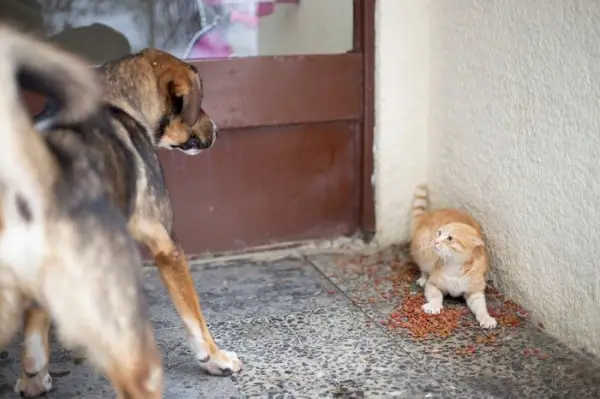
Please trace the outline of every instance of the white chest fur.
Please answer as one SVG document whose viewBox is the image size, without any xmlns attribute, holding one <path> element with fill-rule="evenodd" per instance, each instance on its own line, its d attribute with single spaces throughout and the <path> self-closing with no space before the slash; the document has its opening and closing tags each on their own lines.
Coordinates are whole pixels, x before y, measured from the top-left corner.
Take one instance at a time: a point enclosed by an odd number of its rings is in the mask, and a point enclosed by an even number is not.
<svg viewBox="0 0 600 399">
<path fill-rule="evenodd" d="M 456 297 L 463 295 L 467 290 L 469 281 L 468 277 L 463 274 L 461 267 L 457 267 L 445 265 L 443 269 L 440 274 L 438 281 L 438 288 L 445 293 L 450 295 Z"/>
</svg>

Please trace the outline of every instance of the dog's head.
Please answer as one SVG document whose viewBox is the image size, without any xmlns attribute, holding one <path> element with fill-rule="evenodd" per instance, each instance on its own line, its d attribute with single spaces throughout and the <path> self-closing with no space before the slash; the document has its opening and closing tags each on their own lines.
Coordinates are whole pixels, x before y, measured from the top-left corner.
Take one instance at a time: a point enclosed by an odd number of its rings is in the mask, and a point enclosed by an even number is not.
<svg viewBox="0 0 600 399">
<path fill-rule="evenodd" d="M 209 148 L 213 145 L 218 135 L 218 128 L 209 116 L 202 110 L 203 92 L 202 81 L 195 67 L 165 52 L 154 49 L 146 49 L 141 52 L 142 57 L 149 62 L 156 76 L 163 108 L 163 117 L 155 134 L 155 146 L 169 150 L 176 149 L 181 151 L 188 155 L 196 155 Z"/>
</svg>

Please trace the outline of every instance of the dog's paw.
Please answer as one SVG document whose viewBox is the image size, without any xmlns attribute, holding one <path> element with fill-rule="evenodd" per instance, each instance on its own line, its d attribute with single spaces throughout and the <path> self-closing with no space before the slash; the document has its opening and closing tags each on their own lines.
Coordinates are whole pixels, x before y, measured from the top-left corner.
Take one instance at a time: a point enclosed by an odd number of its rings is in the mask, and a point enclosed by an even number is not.
<svg viewBox="0 0 600 399">
<path fill-rule="evenodd" d="M 485 329 L 492 329 L 496 327 L 497 325 L 497 320 L 494 318 L 488 315 L 488 316 L 483 317 L 478 320 L 481 327 Z"/>
<path fill-rule="evenodd" d="M 52 389 L 52 378 L 47 371 L 43 371 L 34 376 L 22 376 L 22 378 L 18 379 L 14 389 L 16 393 L 23 397 L 35 397 L 43 395 L 51 391 Z"/>
<path fill-rule="evenodd" d="M 421 287 L 424 287 L 427 281 L 427 278 L 423 276 L 422 276 L 417 279 L 416 284 Z"/>
<path fill-rule="evenodd" d="M 242 369 L 242 363 L 235 352 L 221 350 L 213 355 L 208 357 L 208 359 L 204 361 L 200 361 L 201 368 L 208 374 L 218 376 L 228 376 L 238 372 Z"/>
<path fill-rule="evenodd" d="M 430 314 L 438 314 L 441 312 L 442 306 L 432 305 L 431 302 L 429 302 L 422 305 L 422 309 L 425 313 Z"/>
</svg>

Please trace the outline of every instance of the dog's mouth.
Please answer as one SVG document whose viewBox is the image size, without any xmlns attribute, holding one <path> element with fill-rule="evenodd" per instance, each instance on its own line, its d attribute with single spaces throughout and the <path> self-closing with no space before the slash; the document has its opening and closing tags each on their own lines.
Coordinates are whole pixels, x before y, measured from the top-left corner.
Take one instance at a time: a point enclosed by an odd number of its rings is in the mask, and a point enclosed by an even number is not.
<svg viewBox="0 0 600 399">
<path fill-rule="evenodd" d="M 188 155 L 196 155 L 209 148 L 213 145 L 214 141 L 214 136 L 210 140 L 202 141 L 196 137 L 192 137 L 185 142 L 173 147 L 183 152 Z"/>
<path fill-rule="evenodd" d="M 188 149 L 176 148 L 180 151 L 187 155 L 192 156 L 198 155 L 204 151 L 200 149 L 191 148 L 193 149 Z"/>
<path fill-rule="evenodd" d="M 218 129 L 213 121 L 212 123 L 213 127 L 212 132 L 212 137 L 208 140 L 202 141 L 196 136 L 192 136 L 185 142 L 175 146 L 172 146 L 172 148 L 177 149 L 181 151 L 187 155 L 198 155 L 203 151 L 213 146 L 218 136 Z"/>
</svg>

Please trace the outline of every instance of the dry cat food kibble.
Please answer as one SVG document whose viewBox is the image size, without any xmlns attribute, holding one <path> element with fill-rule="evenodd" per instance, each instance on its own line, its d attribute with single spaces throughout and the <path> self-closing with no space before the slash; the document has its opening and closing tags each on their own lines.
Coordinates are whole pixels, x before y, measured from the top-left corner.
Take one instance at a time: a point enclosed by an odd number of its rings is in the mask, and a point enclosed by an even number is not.
<svg viewBox="0 0 600 399">
<path fill-rule="evenodd" d="M 476 347 L 501 345 L 498 336 L 502 331 L 486 332 L 480 329 L 465 303 L 456 306 L 444 307 L 439 315 L 426 315 L 421 308 L 424 302 L 422 290 L 415 283 L 419 275 L 418 268 L 409 261 L 405 252 L 397 249 L 392 249 L 370 256 L 361 256 L 354 258 L 343 258 L 337 262 L 340 276 L 357 284 L 356 294 L 350 298 L 360 306 L 389 302 L 397 304 L 379 323 L 385 326 L 388 331 L 393 332 L 407 331 L 413 339 L 425 340 L 430 339 L 444 339 L 455 333 L 460 327 L 474 329 L 478 334 L 474 340 L 456 351 L 463 355 L 473 355 L 477 353 Z M 494 287 L 488 286 L 486 293 L 490 300 L 489 306 L 491 315 L 497 318 L 499 326 L 510 329 L 517 327 L 528 317 L 528 312 L 513 302 L 506 300 Z M 339 276 L 335 273 L 331 278 L 335 279 Z"/>
<path fill-rule="evenodd" d="M 444 338 L 449 336 L 459 327 L 462 317 L 468 313 L 468 309 L 443 308 L 440 314 L 434 316 L 426 314 L 421 308 L 425 301 L 424 296 L 420 293 L 412 295 L 410 294 L 404 297 L 403 303 L 399 309 L 391 313 L 385 324 L 389 329 L 404 328 L 409 330 L 413 338 L 420 339 L 424 339 L 436 336 Z"/>
</svg>

